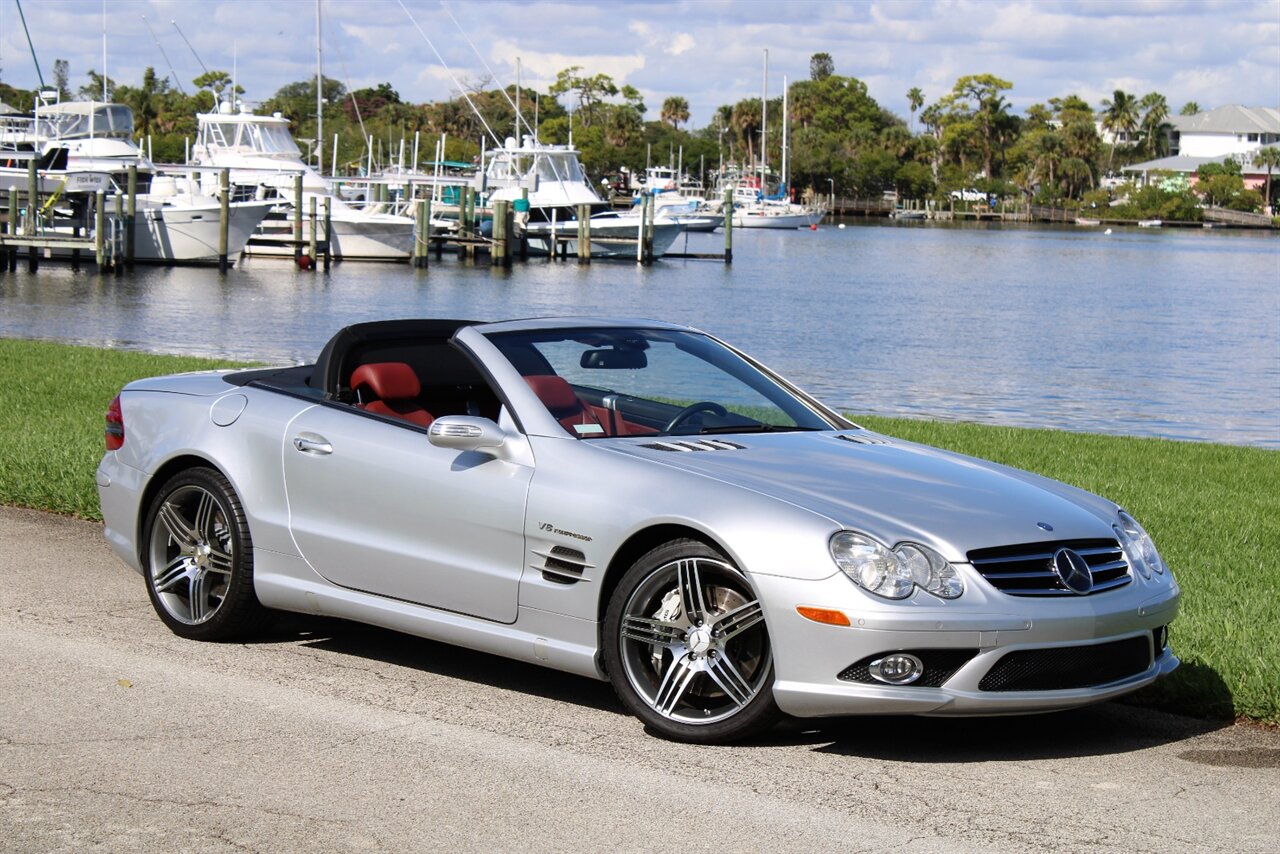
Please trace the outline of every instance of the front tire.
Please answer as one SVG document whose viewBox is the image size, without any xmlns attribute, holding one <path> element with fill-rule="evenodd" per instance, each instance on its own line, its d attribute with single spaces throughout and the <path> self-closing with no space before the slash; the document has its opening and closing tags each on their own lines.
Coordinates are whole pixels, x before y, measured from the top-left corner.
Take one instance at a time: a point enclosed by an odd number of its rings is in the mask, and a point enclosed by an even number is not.
<svg viewBox="0 0 1280 854">
<path fill-rule="evenodd" d="M 192 640 L 217 641 L 237 639 L 261 629 L 268 620 L 268 611 L 259 603 L 253 588 L 253 561 L 251 536 L 241 503 L 229 481 L 214 469 L 199 467 L 177 473 L 164 484 L 150 506 L 145 526 L 143 560 L 148 594 L 159 617 L 175 634 Z"/>
<path fill-rule="evenodd" d="M 773 725 L 781 715 L 772 694 L 773 666 L 770 643 L 760 603 L 744 574 L 721 553 L 699 541 L 680 538 L 649 551 L 626 572 L 610 599 L 604 626 L 604 657 L 611 682 L 624 705 L 656 733 L 675 740 L 698 743 L 722 743 L 744 739 Z"/>
</svg>

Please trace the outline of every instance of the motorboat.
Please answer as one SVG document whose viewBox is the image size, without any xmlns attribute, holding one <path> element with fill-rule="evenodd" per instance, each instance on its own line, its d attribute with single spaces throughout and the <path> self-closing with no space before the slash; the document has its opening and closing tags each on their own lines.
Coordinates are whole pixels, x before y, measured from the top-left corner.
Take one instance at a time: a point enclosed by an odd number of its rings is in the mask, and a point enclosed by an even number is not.
<svg viewBox="0 0 1280 854">
<path fill-rule="evenodd" d="M 400 261 L 409 259 L 414 241 L 414 220 L 405 216 L 361 210 L 336 195 L 329 183 L 305 162 L 289 131 L 289 121 L 280 115 L 257 115 L 242 109 L 235 111 L 225 101 L 216 113 L 198 114 L 198 138 L 191 151 L 190 164 L 202 168 L 201 176 L 207 193 L 218 178 L 217 169 L 228 168 L 239 198 L 274 200 L 277 204 L 250 239 L 245 253 L 290 258 L 295 254 L 293 216 L 298 205 L 307 216 L 313 198 L 318 211 L 324 211 L 324 199 L 330 199 L 331 256 L 339 260 Z M 295 178 L 302 176 L 302 199 L 296 198 Z"/>
<path fill-rule="evenodd" d="M 591 253 L 593 257 L 635 257 L 642 223 L 640 212 L 636 209 L 623 213 L 613 212 L 586 179 L 576 150 L 567 145 L 543 144 L 527 134 L 519 144 L 512 136 L 506 139 L 503 146 L 489 152 L 482 182 L 490 203 L 502 200 L 514 202 L 527 197 L 527 212 L 524 227 L 530 254 L 549 254 L 556 237 L 571 238 L 569 252 L 576 252 L 577 219 L 581 205 L 590 211 Z M 685 227 L 679 222 L 655 217 L 652 227 L 653 255 L 657 257 L 665 253 Z"/>
<path fill-rule="evenodd" d="M 26 186 L 30 160 L 36 160 L 37 189 L 46 198 L 39 210 L 41 235 L 94 236 L 89 203 L 91 195 L 102 191 L 105 210 L 115 211 L 116 199 L 127 192 L 130 167 L 134 168 L 137 193 L 135 204 L 134 261 L 142 263 L 173 264 L 217 263 L 219 259 L 221 203 L 217 197 L 200 193 L 197 186 L 155 176 L 155 166 L 132 140 L 133 114 L 128 106 L 93 101 L 40 104 L 31 116 L 5 116 L 0 123 L 0 184 Z M 228 212 L 228 258 L 238 258 L 248 239 L 273 205 L 259 201 L 230 202 Z M 123 239 L 119 221 L 111 221 L 109 240 L 114 243 Z M 71 250 L 53 249 L 53 257 L 69 256 Z"/>
</svg>

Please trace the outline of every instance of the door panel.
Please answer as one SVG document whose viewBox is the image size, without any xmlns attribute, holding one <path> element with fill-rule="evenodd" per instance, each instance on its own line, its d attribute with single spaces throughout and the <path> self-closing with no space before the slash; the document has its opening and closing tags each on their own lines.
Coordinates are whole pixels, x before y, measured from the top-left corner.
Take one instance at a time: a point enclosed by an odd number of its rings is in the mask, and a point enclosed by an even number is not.
<svg viewBox="0 0 1280 854">
<path fill-rule="evenodd" d="M 525 506 L 532 469 L 477 454 L 432 447 L 425 433 L 331 406 L 318 406 L 300 415 L 288 426 L 282 450 L 291 531 L 302 555 L 318 573 L 340 586 L 502 622 L 513 622 L 516 616 L 518 581 L 523 563 Z"/>
</svg>

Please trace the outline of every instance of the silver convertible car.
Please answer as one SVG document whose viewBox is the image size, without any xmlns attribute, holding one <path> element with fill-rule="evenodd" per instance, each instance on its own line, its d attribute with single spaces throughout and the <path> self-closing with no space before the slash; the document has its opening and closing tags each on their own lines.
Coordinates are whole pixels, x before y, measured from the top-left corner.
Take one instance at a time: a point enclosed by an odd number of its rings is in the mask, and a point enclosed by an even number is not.
<svg viewBox="0 0 1280 854">
<path fill-rule="evenodd" d="M 691 742 L 729 741 L 757 733 L 780 718 L 867 714 L 986 715 L 1058 710 L 1119 696 L 1149 684 L 1179 665 L 1166 640 L 1181 592 L 1146 531 L 1117 505 L 1057 481 L 863 430 L 730 345 L 694 329 L 654 322 L 574 319 L 502 321 L 397 320 L 356 324 L 338 331 L 312 365 L 157 377 L 128 384 L 107 410 L 106 454 L 96 474 L 107 537 L 121 559 L 143 575 L 154 609 L 171 631 L 193 640 L 226 640 L 259 631 L 274 609 L 347 618 L 611 682 L 624 705 L 658 734 Z"/>
</svg>

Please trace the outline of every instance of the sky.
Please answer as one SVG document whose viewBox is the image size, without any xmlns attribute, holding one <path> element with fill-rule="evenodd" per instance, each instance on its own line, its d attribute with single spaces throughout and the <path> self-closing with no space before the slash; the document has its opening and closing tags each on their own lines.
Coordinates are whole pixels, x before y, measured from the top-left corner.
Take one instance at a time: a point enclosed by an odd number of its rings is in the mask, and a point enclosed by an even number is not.
<svg viewBox="0 0 1280 854">
<path fill-rule="evenodd" d="M 1073 92 L 1096 106 L 1118 88 L 1139 96 L 1158 90 L 1176 113 L 1188 100 L 1207 108 L 1229 104 L 1280 107 L 1280 0 L 819 0 L 557 0 L 321 0 L 324 73 L 353 89 L 389 82 L 407 102 L 440 101 L 482 82 L 515 83 L 517 57 L 523 84 L 545 91 L 558 71 L 575 65 L 639 89 L 654 120 L 665 97 L 683 96 L 690 105 L 692 127 L 707 126 L 717 106 L 761 95 L 764 53 L 768 49 L 768 93 L 777 97 L 784 82 L 807 78 L 811 54 L 829 52 L 838 74 L 860 78 L 880 105 L 907 118 L 907 90 L 919 86 L 929 104 L 947 92 L 961 75 L 991 73 L 1015 84 L 1006 96 L 1015 111 Z M 201 69 L 184 36 L 208 68 L 234 71 L 249 103 L 264 100 L 285 84 L 315 75 L 315 0 L 106 0 L 107 68 L 111 79 L 137 85 L 147 65 L 189 86 Z M 103 0 L 24 0 L 22 8 L 47 83 L 56 57 L 69 60 L 73 90 L 87 83 L 86 71 L 102 68 Z M 14 0 L 0 0 L 0 82 L 33 89 L 38 80 Z"/>
</svg>

